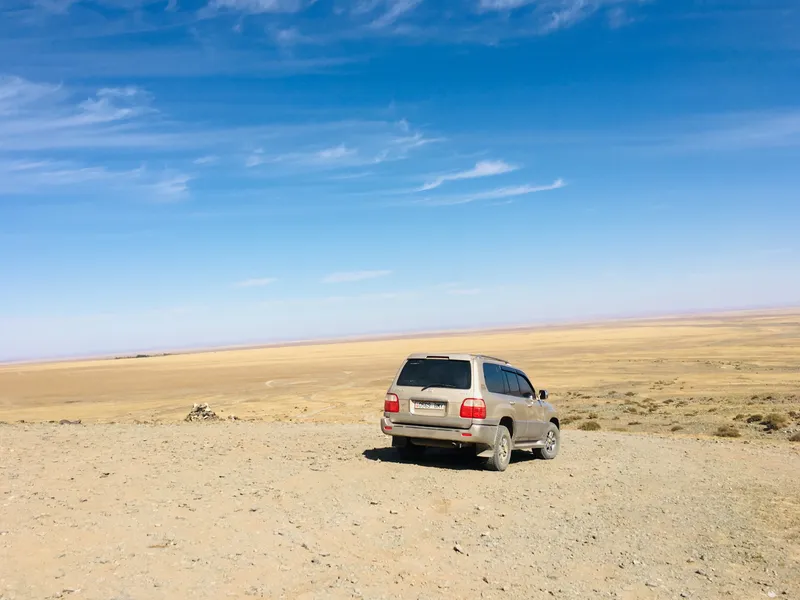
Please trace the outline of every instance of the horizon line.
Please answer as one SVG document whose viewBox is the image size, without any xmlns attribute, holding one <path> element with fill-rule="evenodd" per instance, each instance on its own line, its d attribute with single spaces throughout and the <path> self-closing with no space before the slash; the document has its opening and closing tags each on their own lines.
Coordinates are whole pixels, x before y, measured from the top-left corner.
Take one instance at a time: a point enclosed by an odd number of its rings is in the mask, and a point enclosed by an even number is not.
<svg viewBox="0 0 800 600">
<path fill-rule="evenodd" d="M 258 342 L 164 349 L 150 349 L 68 356 L 10 360 L 0 360 L 0 368 L 18 365 L 28 365 L 119 360 L 200 354 L 225 351 L 271 349 L 294 347 L 408 339 L 422 339 L 436 337 L 454 337 L 471 334 L 532 330 L 549 327 L 581 327 L 621 322 L 685 319 L 695 317 L 718 317 L 746 313 L 761 314 L 800 311 L 800 304 L 712 309 L 688 309 L 684 311 L 643 313 L 631 315 L 589 317 L 572 319 L 555 319 L 514 325 L 420 330 L 405 333 L 388 331 L 383 333 L 344 335 L 331 337 L 290 339 L 272 342 Z"/>
</svg>

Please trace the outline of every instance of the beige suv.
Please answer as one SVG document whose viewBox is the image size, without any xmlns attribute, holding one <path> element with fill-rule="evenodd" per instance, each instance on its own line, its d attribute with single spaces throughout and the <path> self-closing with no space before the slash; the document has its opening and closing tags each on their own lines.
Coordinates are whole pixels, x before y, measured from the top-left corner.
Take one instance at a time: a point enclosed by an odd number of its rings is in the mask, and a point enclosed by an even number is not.
<svg viewBox="0 0 800 600">
<path fill-rule="evenodd" d="M 413 459 L 421 456 L 426 447 L 471 447 L 479 457 L 487 457 L 487 467 L 501 472 L 508 467 L 512 449 L 529 449 L 543 459 L 554 459 L 558 453 L 560 442 L 559 420 L 556 410 L 547 401 L 547 390 L 540 390 L 538 394 L 526 374 L 503 360 L 482 355 L 462 354 L 430 355 L 426 354 L 411 354 L 398 372 L 386 395 L 381 426 L 383 433 L 392 436 L 392 444 L 404 458 Z"/>
</svg>

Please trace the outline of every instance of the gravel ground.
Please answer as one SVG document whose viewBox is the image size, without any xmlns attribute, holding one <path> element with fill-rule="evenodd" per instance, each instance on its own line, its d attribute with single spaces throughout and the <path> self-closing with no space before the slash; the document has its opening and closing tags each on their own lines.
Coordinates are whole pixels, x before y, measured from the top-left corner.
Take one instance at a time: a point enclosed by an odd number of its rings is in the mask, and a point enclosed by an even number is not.
<svg viewBox="0 0 800 600">
<path fill-rule="evenodd" d="M 529 453 L 519 453 L 505 473 L 490 473 L 465 456 L 437 451 L 418 465 L 398 461 L 375 425 L 305 425 L 231 422 L 171 425 L 0 425 L 0 599 L 46 598 L 144 600 L 167 598 L 576 598 L 800 598 L 800 444 L 565 431 L 561 455 L 554 461 L 534 460 Z"/>
</svg>

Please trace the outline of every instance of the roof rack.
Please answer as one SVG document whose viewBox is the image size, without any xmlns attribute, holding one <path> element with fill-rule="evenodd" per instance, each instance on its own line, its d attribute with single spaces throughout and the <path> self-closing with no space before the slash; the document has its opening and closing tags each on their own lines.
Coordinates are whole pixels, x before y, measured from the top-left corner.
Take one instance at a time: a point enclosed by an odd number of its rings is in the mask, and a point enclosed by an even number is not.
<svg viewBox="0 0 800 600">
<path fill-rule="evenodd" d="M 509 361 L 499 358 L 481 354 L 477 354 L 478 357 L 492 360 L 506 364 L 510 364 Z"/>
</svg>

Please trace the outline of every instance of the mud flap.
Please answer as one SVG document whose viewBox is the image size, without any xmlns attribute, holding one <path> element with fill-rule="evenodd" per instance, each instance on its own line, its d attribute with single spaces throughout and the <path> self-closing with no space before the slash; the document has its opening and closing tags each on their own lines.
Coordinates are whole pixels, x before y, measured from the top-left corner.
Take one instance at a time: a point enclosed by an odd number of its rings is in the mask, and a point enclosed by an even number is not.
<svg viewBox="0 0 800 600">
<path fill-rule="evenodd" d="M 488 458 L 492 456 L 493 452 L 492 446 L 484 445 L 478 445 L 476 449 L 476 456 L 480 458 Z"/>
</svg>

